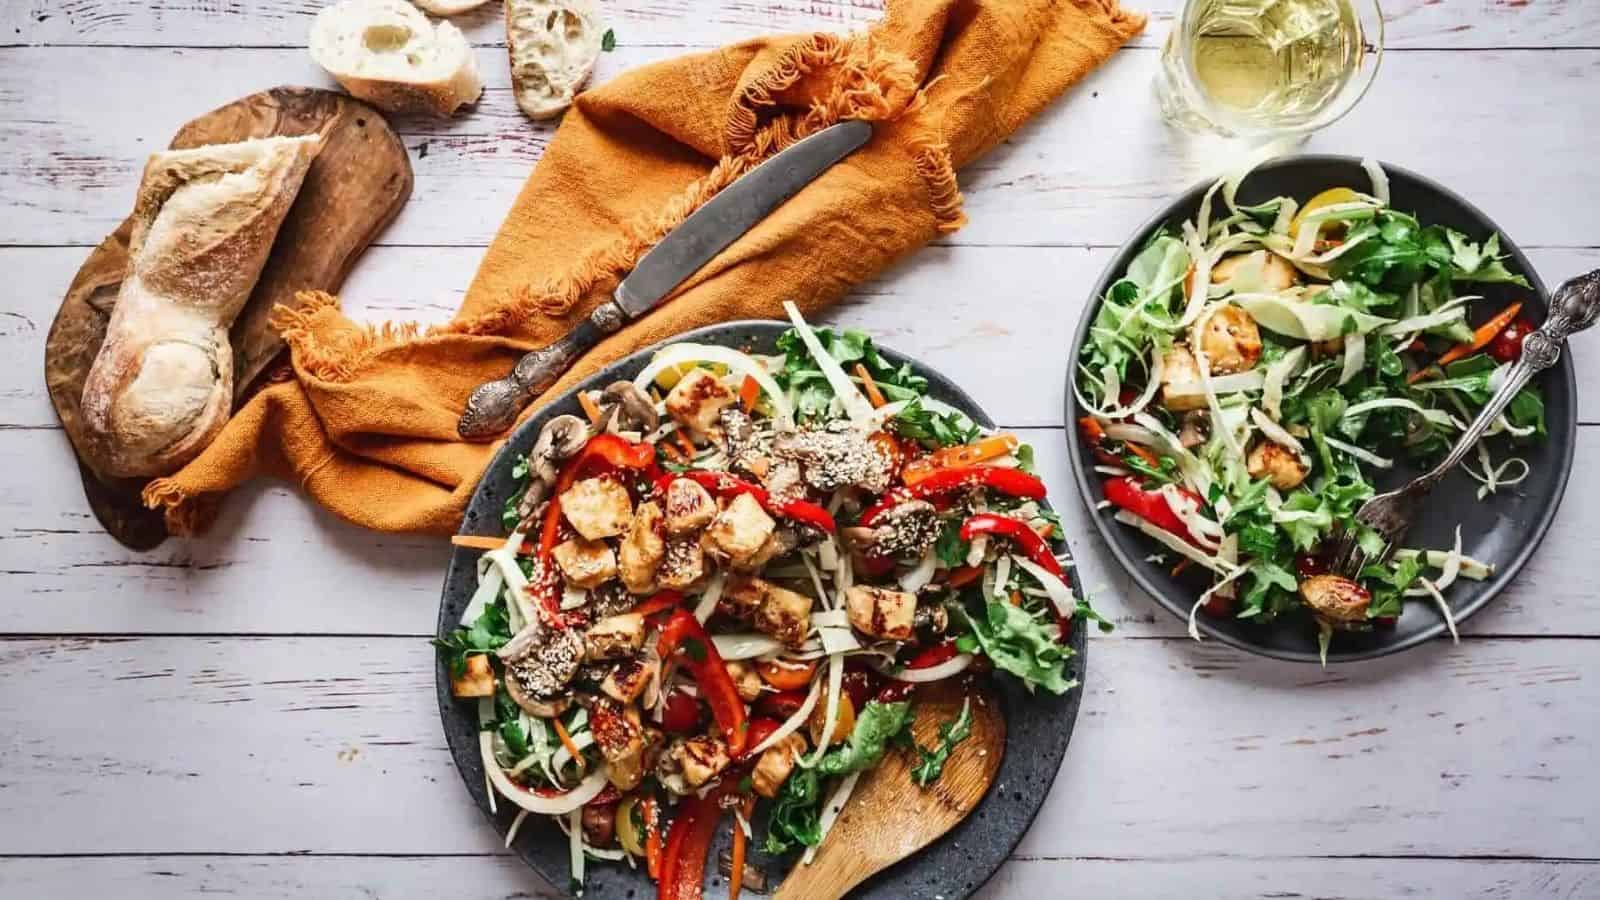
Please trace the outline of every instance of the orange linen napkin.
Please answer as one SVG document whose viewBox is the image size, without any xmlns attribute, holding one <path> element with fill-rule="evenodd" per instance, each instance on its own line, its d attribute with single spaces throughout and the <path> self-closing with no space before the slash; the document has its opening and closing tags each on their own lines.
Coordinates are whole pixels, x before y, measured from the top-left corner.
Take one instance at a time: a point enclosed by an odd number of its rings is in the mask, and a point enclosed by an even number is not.
<svg viewBox="0 0 1600 900">
<path fill-rule="evenodd" d="M 181 471 L 146 487 L 146 503 L 164 507 L 175 532 L 202 528 L 221 493 L 260 473 L 298 481 L 315 500 L 354 524 L 386 531 L 452 532 L 496 446 L 460 442 L 455 429 L 465 398 L 480 382 L 505 375 L 522 352 L 555 341 L 605 298 L 640 255 L 708 197 L 772 153 L 829 124 L 851 118 L 875 122 L 874 138 L 714 259 L 660 308 L 608 338 L 580 361 L 534 408 L 622 355 L 695 327 L 732 319 L 780 317 L 784 299 L 814 314 L 915 248 L 964 223 L 955 171 L 995 145 L 1143 29 L 1144 16 L 1120 10 L 1114 0 L 889 0 L 884 20 L 864 33 L 766 37 L 634 70 L 581 95 L 515 201 L 452 323 L 431 329 L 356 324 L 342 315 L 331 295 L 303 296 L 300 310 L 280 309 L 276 321 L 290 348 L 294 378 L 267 387 L 246 404 L 205 452 Z"/>
</svg>

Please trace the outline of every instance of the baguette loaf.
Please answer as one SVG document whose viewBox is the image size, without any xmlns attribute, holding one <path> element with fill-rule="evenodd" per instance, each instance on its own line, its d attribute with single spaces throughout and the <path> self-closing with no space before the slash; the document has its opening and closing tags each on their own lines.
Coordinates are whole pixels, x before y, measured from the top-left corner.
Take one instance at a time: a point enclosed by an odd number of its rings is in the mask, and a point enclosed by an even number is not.
<svg viewBox="0 0 1600 900">
<path fill-rule="evenodd" d="M 506 0 L 505 9 L 512 80 L 516 99 L 523 112 L 535 120 L 554 117 L 570 106 L 578 90 L 590 76 L 600 52 L 603 38 L 593 0 Z"/>
<path fill-rule="evenodd" d="M 311 30 L 310 51 L 314 60 L 336 78 L 351 94 L 391 113 L 426 113 L 447 117 L 480 96 L 483 85 L 477 70 L 475 54 L 460 30 L 446 21 L 433 26 L 425 15 L 405 0 L 344 0 L 318 13 Z"/>
<path fill-rule="evenodd" d="M 89 457 L 104 474 L 119 477 L 146 477 L 170 473 L 197 455 L 219 432 L 231 413 L 234 368 L 228 330 L 255 286 L 279 229 L 321 144 L 314 136 L 278 137 L 158 153 L 147 164 L 131 218 L 128 267 L 100 350 L 85 380 L 81 406 Z"/>
</svg>

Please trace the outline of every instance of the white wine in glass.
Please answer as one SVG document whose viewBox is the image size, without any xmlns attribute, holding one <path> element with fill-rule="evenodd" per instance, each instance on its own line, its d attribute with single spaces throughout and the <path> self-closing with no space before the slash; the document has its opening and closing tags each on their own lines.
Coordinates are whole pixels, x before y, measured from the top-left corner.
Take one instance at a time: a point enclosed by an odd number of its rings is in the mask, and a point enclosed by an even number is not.
<svg viewBox="0 0 1600 900">
<path fill-rule="evenodd" d="M 1358 101 L 1374 79 L 1382 51 L 1383 20 L 1377 0 L 1188 0 L 1177 18 L 1163 50 L 1156 89 L 1164 118 L 1182 128 L 1234 137 L 1270 137 L 1309 133 L 1338 119 Z"/>
</svg>

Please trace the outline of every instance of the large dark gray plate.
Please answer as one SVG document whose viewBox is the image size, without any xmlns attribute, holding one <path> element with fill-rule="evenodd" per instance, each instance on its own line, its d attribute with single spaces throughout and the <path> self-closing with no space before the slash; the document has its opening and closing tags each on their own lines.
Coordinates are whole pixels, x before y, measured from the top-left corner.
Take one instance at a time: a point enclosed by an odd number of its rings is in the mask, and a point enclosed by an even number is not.
<svg viewBox="0 0 1600 900">
<path fill-rule="evenodd" d="M 994 681 L 1007 719 L 1006 752 L 993 787 L 969 817 L 929 848 L 873 878 L 856 891 L 854 897 L 902 900 L 967 897 L 997 871 L 1035 819 L 1056 776 L 1069 741 L 1080 705 L 1081 687 L 1062 697 L 1026 694 L 1009 676 Z M 523 423 L 494 458 L 476 491 L 463 521 L 462 534 L 501 534 L 500 513 L 515 484 L 510 472 L 514 456 L 528 452 L 545 420 L 562 413 L 580 414 L 575 391 L 601 387 L 617 379 L 635 377 L 659 345 L 639 351 L 607 368 Z M 451 698 L 447 668 L 441 663 L 436 666 L 437 693 L 446 739 L 467 789 L 481 809 L 489 816 L 484 773 L 478 751 L 476 706 Z M 512 848 L 551 885 L 568 886 L 568 840 L 552 822 L 529 817 Z M 673 339 L 730 346 L 768 354 L 786 323 L 743 321 L 701 329 Z M 456 549 L 445 579 L 437 628 L 441 636 L 455 628 L 474 589 L 476 552 Z M 648 898 L 656 889 L 645 876 L 621 863 L 590 863 L 584 898 Z M 896 365 L 909 361 L 929 379 L 930 395 L 957 408 L 985 427 L 994 424 L 972 399 L 942 375 L 889 349 L 879 348 Z M 1074 629 L 1072 675 L 1082 681 L 1086 672 L 1085 628 Z M 504 835 L 516 810 L 502 799 L 498 816 L 490 815 L 495 828 Z M 723 890 L 713 853 L 707 872 L 707 891 Z M 726 846 L 728 832 L 725 826 L 716 846 Z"/>
<path fill-rule="evenodd" d="M 1548 531 L 1569 478 L 1574 456 L 1577 412 L 1574 368 L 1567 353 L 1557 367 L 1539 378 L 1546 402 L 1549 442 L 1544 446 L 1520 452 L 1532 468 L 1527 480 L 1478 503 L 1475 482 L 1457 470 L 1433 494 L 1407 540 L 1408 545 L 1448 549 L 1460 524 L 1464 553 L 1496 565 L 1496 576 L 1484 582 L 1459 581 L 1446 594 L 1458 621 L 1472 615 L 1512 583 Z M 1448 225 L 1479 241 L 1498 231 L 1510 268 L 1526 275 L 1535 290 L 1501 285 L 1471 285 L 1487 299 L 1473 304 L 1483 319 L 1514 299 L 1526 300 L 1524 312 L 1537 323 L 1545 317 L 1549 295 L 1526 256 L 1486 215 L 1448 188 L 1398 166 L 1383 164 L 1390 178 L 1393 207 L 1416 214 L 1423 223 Z M 1070 457 L 1082 497 L 1116 558 L 1140 585 L 1172 613 L 1183 619 L 1206 583 L 1194 577 L 1170 577 L 1166 568 L 1143 561 L 1155 545 L 1143 536 L 1093 509 L 1102 496 L 1088 448 L 1076 439 Z M 1260 167 L 1246 179 L 1238 197 L 1241 204 L 1254 204 L 1283 194 L 1304 200 L 1331 186 L 1366 186 L 1370 180 L 1354 156 L 1305 155 L 1278 160 Z M 1292 615 L 1267 626 L 1201 615 L 1197 617 L 1201 631 L 1231 645 L 1274 658 L 1317 663 L 1316 630 L 1307 618 Z M 1425 604 L 1409 602 L 1396 627 L 1336 636 L 1329 650 L 1330 661 L 1367 659 L 1406 649 L 1446 632 L 1441 614 Z M 1105 270 L 1086 303 L 1069 358 L 1076 361 L 1103 295 L 1157 228 L 1193 218 L 1209 182 L 1196 185 L 1139 228 Z M 1418 473 L 1398 467 L 1380 482 L 1380 488 L 1397 486 Z M 1069 365 L 1066 412 L 1069 428 L 1082 415 L 1071 390 Z"/>
</svg>

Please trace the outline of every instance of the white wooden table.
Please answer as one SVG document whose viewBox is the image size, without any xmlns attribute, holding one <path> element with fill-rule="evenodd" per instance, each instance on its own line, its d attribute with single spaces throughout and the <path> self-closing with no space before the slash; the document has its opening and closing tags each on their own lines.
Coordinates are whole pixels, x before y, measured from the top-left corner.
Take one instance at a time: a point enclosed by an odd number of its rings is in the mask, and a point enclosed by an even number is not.
<svg viewBox="0 0 1600 900">
<path fill-rule="evenodd" d="M 505 897 L 538 895 L 537 880 L 505 852 L 462 790 L 438 726 L 429 645 L 446 548 L 441 540 L 364 534 L 317 510 L 282 485 L 261 484 L 232 497 L 214 534 L 135 555 L 106 537 L 90 514 L 40 378 L 43 339 L 61 293 L 88 250 L 127 213 L 143 158 L 192 115 L 277 83 L 327 84 L 302 47 L 319 0 L 4 0 L 0 15 L 0 469 L 0 851 L 0 897 Z M 1092 281 L 1118 244 L 1164 198 L 1215 170 L 1220 161 L 1163 130 L 1148 91 L 1174 0 L 1154 0 L 1151 29 L 1038 121 L 962 174 L 971 225 L 859 292 L 834 315 L 942 368 L 1036 446 L 1089 585 L 1118 630 L 1094 638 L 1085 701 L 1073 744 L 1041 817 L 984 896 L 1600 897 L 1600 594 L 1593 573 L 1600 556 L 1600 391 L 1584 394 L 1578 468 L 1552 534 L 1517 586 L 1467 626 L 1459 647 L 1442 641 L 1381 662 L 1325 670 L 1269 661 L 1183 638 L 1181 625 L 1121 577 L 1091 532 L 1067 475 L 1061 415 L 1066 342 Z M 1467 193 L 1524 245 L 1548 283 L 1600 265 L 1600 4 L 1589 0 L 1389 0 L 1389 52 L 1374 91 L 1351 116 L 1311 142 L 1311 149 L 1369 154 L 1426 172 Z M 490 86 L 478 108 L 454 122 L 397 122 L 417 172 L 414 199 L 348 281 L 345 303 L 367 317 L 442 320 L 455 307 L 494 228 L 552 132 L 526 123 L 513 106 L 494 4 L 465 20 Z M 601 0 L 619 41 L 596 75 L 767 31 L 853 28 L 880 15 L 882 0 Z M 1574 348 L 1585 387 L 1600 369 L 1600 335 L 1588 335 Z"/>
</svg>

